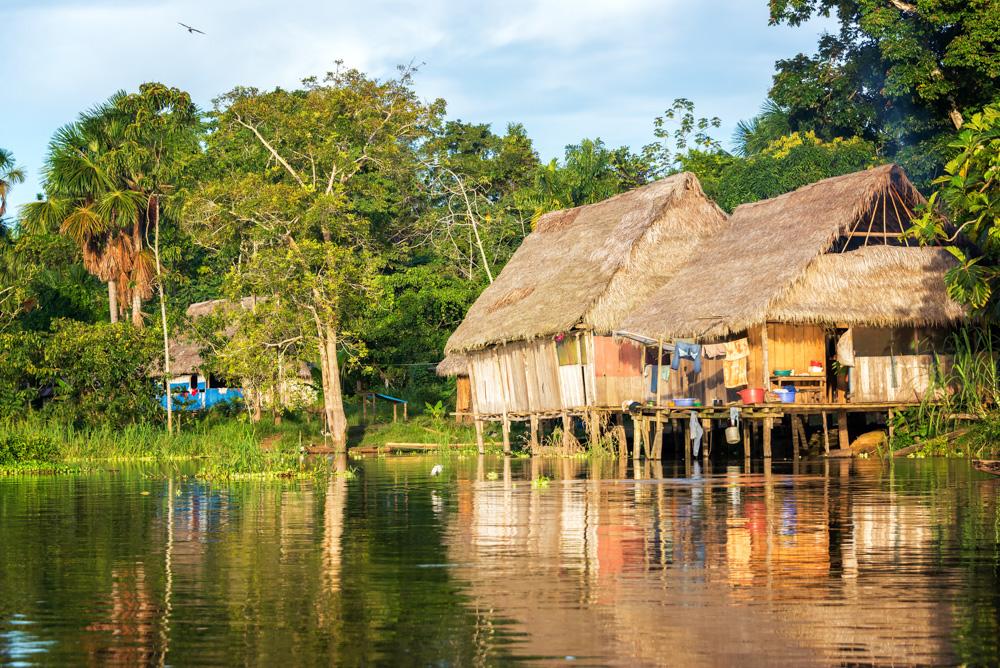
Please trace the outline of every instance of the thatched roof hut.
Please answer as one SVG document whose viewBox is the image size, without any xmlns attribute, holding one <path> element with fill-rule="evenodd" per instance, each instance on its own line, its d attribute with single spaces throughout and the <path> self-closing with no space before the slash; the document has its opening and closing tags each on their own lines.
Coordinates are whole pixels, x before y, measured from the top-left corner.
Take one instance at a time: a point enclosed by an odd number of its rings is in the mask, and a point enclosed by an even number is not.
<svg viewBox="0 0 1000 668">
<path fill-rule="evenodd" d="M 204 345 L 188 335 L 182 334 L 170 340 L 171 374 L 178 376 L 198 373 L 205 363 L 202 354 Z M 191 304 L 186 310 L 187 317 L 192 320 L 216 314 L 235 317 L 240 311 L 251 311 L 267 297 L 250 296 L 234 301 L 223 299 L 210 300 Z M 309 369 L 304 363 L 299 366 L 298 377 L 305 379 L 312 378 Z M 235 324 L 229 322 L 223 330 L 227 337 L 236 333 Z"/>
<path fill-rule="evenodd" d="M 597 333 L 610 333 L 633 308 L 644 301 L 685 261 L 704 238 L 715 234 L 725 225 L 726 215 L 704 195 L 696 176 L 683 172 L 598 203 L 543 215 L 495 281 L 480 295 L 446 345 L 448 354 L 477 350 L 496 344 L 534 339 L 568 331 L 580 325 L 590 326 Z"/>
<path fill-rule="evenodd" d="M 887 165 L 860 172 L 822 180 L 781 196 L 737 207 L 724 230 L 700 246 L 697 255 L 622 323 L 620 330 L 652 338 L 690 338 L 713 340 L 762 324 L 768 319 L 804 323 L 840 322 L 880 326 L 945 324 L 961 318 L 964 312 L 944 292 L 944 273 L 954 264 L 946 250 L 919 247 L 901 235 L 916 207 L 925 201 L 898 165 Z"/>
<path fill-rule="evenodd" d="M 447 377 L 468 375 L 468 357 L 458 354 L 449 354 L 436 367 L 436 374 L 441 377 Z"/>
</svg>

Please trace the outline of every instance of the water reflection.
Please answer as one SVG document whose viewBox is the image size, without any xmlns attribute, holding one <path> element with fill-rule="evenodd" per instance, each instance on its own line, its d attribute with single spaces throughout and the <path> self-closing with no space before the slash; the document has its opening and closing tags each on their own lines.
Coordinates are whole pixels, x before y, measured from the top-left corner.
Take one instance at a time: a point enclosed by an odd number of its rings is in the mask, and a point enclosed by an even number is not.
<svg viewBox="0 0 1000 668">
<path fill-rule="evenodd" d="M 0 663 L 80 663 L 107 664 L 306 663 L 491 665 L 517 659 L 564 661 L 566 656 L 598 664 L 867 663 L 995 663 L 1000 656 L 1000 482 L 970 471 L 966 462 L 908 461 L 884 468 L 879 462 L 821 461 L 792 466 L 696 461 L 675 464 L 618 460 L 407 457 L 356 461 L 357 478 L 340 475 L 291 482 L 210 484 L 176 471 L 0 480 Z M 431 479 L 430 467 L 444 461 L 445 474 Z M 348 470 L 344 459 L 330 462 L 331 470 Z"/>
<path fill-rule="evenodd" d="M 566 656 L 618 661 L 725 663 L 753 654 L 760 662 L 831 663 L 953 662 L 959 659 L 951 600 L 961 586 L 962 573 L 941 568 L 942 551 L 959 551 L 961 542 L 954 521 L 963 506 L 959 488 L 920 489 L 920 480 L 897 480 L 897 472 L 874 463 L 820 462 L 804 468 L 799 474 L 767 469 L 751 474 L 736 465 L 713 470 L 694 461 L 689 477 L 671 478 L 659 463 L 644 463 L 613 481 L 600 481 L 593 467 L 586 481 L 576 459 L 552 463 L 532 462 L 529 475 L 547 474 L 559 479 L 547 489 L 516 488 L 480 480 L 471 484 L 471 510 L 455 514 L 446 538 L 452 560 L 463 565 L 455 574 L 466 580 L 475 605 L 499 610 L 516 621 L 527 656 Z M 997 520 L 997 485 L 977 480 L 979 513 Z M 996 578 L 977 584 L 995 590 Z"/>
</svg>

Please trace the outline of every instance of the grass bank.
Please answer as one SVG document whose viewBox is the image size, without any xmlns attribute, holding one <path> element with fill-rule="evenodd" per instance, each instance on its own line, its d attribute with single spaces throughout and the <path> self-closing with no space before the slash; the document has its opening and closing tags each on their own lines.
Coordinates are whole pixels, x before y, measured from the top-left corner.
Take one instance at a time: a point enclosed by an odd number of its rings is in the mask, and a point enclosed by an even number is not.
<svg viewBox="0 0 1000 668">
<path fill-rule="evenodd" d="M 234 418 L 214 419 L 188 423 L 180 434 L 168 435 L 159 425 L 135 424 L 120 428 L 104 427 L 85 429 L 30 418 L 15 422 L 0 422 L 0 473 L 52 473 L 78 471 L 102 462 L 191 460 L 204 459 L 201 476 L 215 478 L 246 477 L 287 477 L 305 474 L 299 462 L 297 425 L 253 425 Z"/>
</svg>

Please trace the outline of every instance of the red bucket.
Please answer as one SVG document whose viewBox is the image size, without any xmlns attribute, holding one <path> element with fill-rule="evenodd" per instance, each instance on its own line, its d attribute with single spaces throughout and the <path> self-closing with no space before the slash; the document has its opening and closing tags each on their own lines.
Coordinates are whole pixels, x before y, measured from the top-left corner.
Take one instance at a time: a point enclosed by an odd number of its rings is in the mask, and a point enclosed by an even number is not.
<svg viewBox="0 0 1000 668">
<path fill-rule="evenodd" d="M 745 405 L 755 404 L 764 402 L 764 396 L 765 392 L 763 388 L 746 388 L 748 389 L 741 390 L 737 393 Z"/>
</svg>

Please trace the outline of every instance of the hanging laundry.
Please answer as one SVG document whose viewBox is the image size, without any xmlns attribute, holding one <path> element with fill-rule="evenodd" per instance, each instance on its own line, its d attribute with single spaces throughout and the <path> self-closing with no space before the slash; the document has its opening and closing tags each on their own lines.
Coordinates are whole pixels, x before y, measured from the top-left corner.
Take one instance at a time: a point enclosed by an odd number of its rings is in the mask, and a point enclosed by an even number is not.
<svg viewBox="0 0 1000 668">
<path fill-rule="evenodd" d="M 749 346 L 746 338 L 723 343 L 725 350 L 725 359 L 723 363 L 724 387 L 729 388 L 735 388 L 748 385 L 747 364 L 749 353 Z"/>
<path fill-rule="evenodd" d="M 679 370 L 680 361 L 682 358 L 692 360 L 694 363 L 693 371 L 697 374 L 701 373 L 702 357 L 702 346 L 691 342 L 677 341 L 675 345 L 674 353 L 672 357 L 670 368 L 675 371 Z"/>
<path fill-rule="evenodd" d="M 849 327 L 839 338 L 836 345 L 836 359 L 839 364 L 844 367 L 851 367 L 855 366 L 855 353 L 853 343 L 853 331 Z"/>
<path fill-rule="evenodd" d="M 722 357 L 726 354 L 726 345 L 722 342 L 717 344 L 707 344 L 703 345 L 703 349 L 704 357 L 711 359 L 714 359 Z"/>
<path fill-rule="evenodd" d="M 730 416 L 729 421 L 732 426 L 739 426 L 740 422 L 741 410 L 739 407 L 734 406 L 730 408 Z"/>
<path fill-rule="evenodd" d="M 690 433 L 692 452 L 694 457 L 698 457 L 701 447 L 701 443 L 704 431 L 697 411 L 691 411 L 690 424 Z"/>
<path fill-rule="evenodd" d="M 665 383 L 669 381 L 671 368 L 668 366 L 664 366 L 660 368 L 660 372 L 659 377 L 661 381 Z"/>
</svg>

